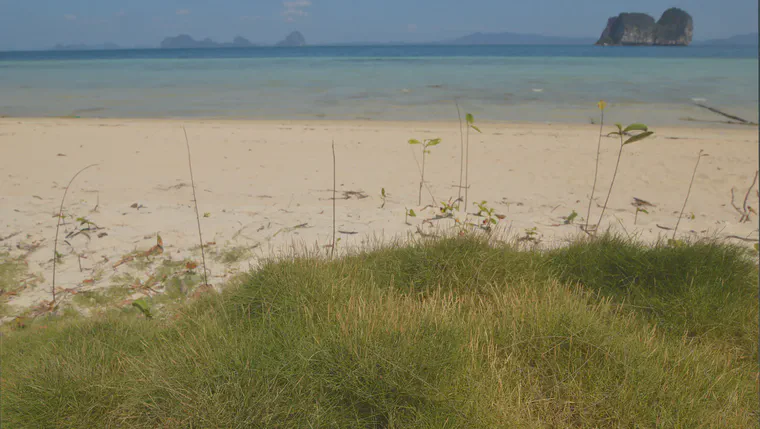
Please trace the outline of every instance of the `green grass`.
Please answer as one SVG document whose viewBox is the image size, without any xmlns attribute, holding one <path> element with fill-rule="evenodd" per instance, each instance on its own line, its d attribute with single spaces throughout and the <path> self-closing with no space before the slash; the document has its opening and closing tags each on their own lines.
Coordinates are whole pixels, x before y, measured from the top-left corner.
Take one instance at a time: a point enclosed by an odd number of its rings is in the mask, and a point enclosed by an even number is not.
<svg viewBox="0 0 760 429">
<path fill-rule="evenodd" d="M 525 251 L 476 239 L 451 239 L 381 249 L 333 261 L 303 257 L 268 263 L 219 294 L 208 295 L 179 307 L 175 312 L 147 320 L 134 309 L 114 310 L 101 317 L 35 321 L 29 328 L 4 335 L 2 352 L 2 427 L 25 428 L 70 427 L 168 428 L 329 427 L 339 428 L 620 427 L 745 428 L 757 425 L 757 347 L 757 263 L 741 248 L 697 242 L 677 248 L 649 247 L 608 236 L 548 252 Z"/>
<path fill-rule="evenodd" d="M 7 293 L 12 292 L 20 287 L 19 282 L 28 269 L 21 259 L 11 257 L 7 252 L 0 252 L 0 317 L 6 316 L 12 312 L 7 303 L 8 297 Z"/>
</svg>

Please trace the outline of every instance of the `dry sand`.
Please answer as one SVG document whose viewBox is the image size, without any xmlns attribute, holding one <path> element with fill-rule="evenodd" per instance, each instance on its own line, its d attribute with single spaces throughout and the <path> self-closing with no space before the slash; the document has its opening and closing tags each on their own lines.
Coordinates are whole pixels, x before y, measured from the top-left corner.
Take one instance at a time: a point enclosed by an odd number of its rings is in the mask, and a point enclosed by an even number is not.
<svg viewBox="0 0 760 429">
<path fill-rule="evenodd" d="M 82 173 L 71 186 L 64 209 L 67 225 L 61 228 L 62 240 L 79 225 L 70 218 L 85 217 L 102 229 L 74 236 L 58 246 L 63 258 L 56 281 L 65 299 L 82 290 L 102 288 L 116 283 L 113 276 L 129 272 L 145 283 L 158 266 L 130 263 L 113 268 L 127 253 L 150 250 L 160 232 L 166 251 L 155 260 L 189 258 L 200 262 L 197 233 L 182 125 L 186 126 L 192 149 L 194 171 L 205 241 L 215 243 L 208 247 L 210 282 L 217 287 L 236 273 L 256 265 L 260 259 L 299 246 L 324 249 L 331 242 L 332 139 L 336 147 L 338 197 L 336 210 L 341 250 L 377 239 L 409 236 L 420 227 L 425 232 L 453 227 L 452 219 L 423 224 L 437 210 L 417 206 L 419 147 L 407 145 L 407 139 L 442 137 L 442 145 L 432 148 L 426 164 L 426 181 L 438 201 L 458 196 L 460 139 L 457 123 L 326 122 L 274 122 L 191 120 L 0 119 L 0 251 L 26 258 L 30 275 L 6 296 L 15 313 L 50 299 L 55 217 L 65 185 L 79 169 L 94 162 L 99 165 Z M 732 236 L 757 238 L 757 217 L 743 224 L 731 204 L 731 188 L 736 187 L 739 206 L 758 166 L 758 128 L 733 128 L 661 128 L 648 140 L 625 147 L 617 182 L 602 226 L 649 240 L 667 236 L 677 220 L 699 149 L 710 155 L 702 159 L 678 236 L 717 236 L 743 244 Z M 473 202 L 484 200 L 504 217 L 499 226 L 518 236 L 534 226 L 544 245 L 557 245 L 580 233 L 593 179 L 598 125 L 482 123 L 483 134 L 471 134 L 469 213 L 476 211 Z M 618 150 L 617 139 L 603 138 L 600 176 L 591 221 L 596 222 L 607 191 Z M 633 196 L 655 204 L 634 225 Z M 564 225 L 562 218 L 575 210 L 580 216 L 572 225 Z M 413 208 L 419 216 L 404 224 L 405 208 Z M 759 207 L 755 189 L 750 193 L 749 206 Z M 381 209 L 380 188 L 388 193 L 387 203 Z M 423 206 L 432 203 L 429 193 L 423 192 Z"/>
</svg>

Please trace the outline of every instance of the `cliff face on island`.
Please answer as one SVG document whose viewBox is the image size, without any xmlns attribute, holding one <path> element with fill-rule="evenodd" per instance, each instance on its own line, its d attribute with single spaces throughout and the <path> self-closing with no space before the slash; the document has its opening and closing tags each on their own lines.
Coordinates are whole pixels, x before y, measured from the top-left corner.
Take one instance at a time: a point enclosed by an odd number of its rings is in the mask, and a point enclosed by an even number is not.
<svg viewBox="0 0 760 429">
<path fill-rule="evenodd" d="M 277 43 L 276 46 L 287 47 L 300 47 L 306 45 L 306 41 L 304 36 L 298 31 L 294 31 L 289 34 L 285 39 Z"/>
<path fill-rule="evenodd" d="M 641 13 L 622 13 L 616 17 L 609 18 L 606 27 L 596 45 L 663 45 L 686 46 L 691 43 L 693 35 L 693 18 L 686 12 L 677 8 L 671 8 L 664 12 L 659 21 L 655 22 L 654 18 L 649 15 Z"/>
</svg>

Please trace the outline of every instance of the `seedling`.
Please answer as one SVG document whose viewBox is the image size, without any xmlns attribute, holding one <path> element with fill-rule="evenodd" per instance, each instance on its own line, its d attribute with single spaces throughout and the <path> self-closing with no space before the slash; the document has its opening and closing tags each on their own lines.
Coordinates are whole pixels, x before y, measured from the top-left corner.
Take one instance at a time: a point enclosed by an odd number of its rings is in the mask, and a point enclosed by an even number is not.
<svg viewBox="0 0 760 429">
<path fill-rule="evenodd" d="M 621 124 L 615 124 L 618 130 L 607 135 L 618 135 L 620 138 L 620 146 L 615 168 L 606 199 L 601 212 L 599 220 L 593 232 L 597 232 L 600 226 L 610 198 L 614 185 L 622 155 L 623 149 L 626 145 L 634 143 L 645 139 L 655 133 L 648 130 L 648 128 L 645 124 L 635 123 L 623 128 Z M 624 140 L 624 136 L 630 136 L 628 139 Z"/>
<path fill-rule="evenodd" d="M 574 209 L 569 215 L 562 218 L 565 225 L 573 224 L 574 220 L 578 217 L 578 214 Z"/>
<path fill-rule="evenodd" d="M 525 234 L 524 236 L 518 239 L 518 241 L 528 241 L 536 244 L 541 240 L 538 236 L 537 227 L 532 227 L 534 228 L 526 229 L 524 230 Z"/>
<path fill-rule="evenodd" d="M 407 142 L 411 145 L 422 145 L 422 157 L 421 176 L 419 188 L 418 201 L 418 205 L 421 205 L 421 201 L 422 189 L 424 185 L 424 179 L 426 160 L 426 155 L 430 153 L 430 151 L 428 148 L 435 146 L 441 143 L 441 138 L 437 138 L 433 139 L 425 139 L 421 142 L 416 139 L 411 139 Z"/>
<path fill-rule="evenodd" d="M 476 215 L 485 218 L 481 223 L 479 227 L 485 230 L 490 231 L 491 229 L 491 225 L 495 225 L 499 222 L 497 216 L 495 213 L 495 209 L 488 207 L 486 201 L 482 201 L 479 203 L 474 203 L 478 208 L 479 210 Z"/>
<path fill-rule="evenodd" d="M 467 207 L 469 184 L 469 130 L 472 129 L 480 133 L 482 132 L 478 127 L 474 125 L 475 122 L 473 114 L 467 113 L 466 116 L 466 122 L 467 126 L 466 131 L 466 139 L 465 141 L 466 145 L 465 152 L 466 150 L 465 165 L 465 197 L 464 199 L 465 207 Z"/>
<path fill-rule="evenodd" d="M 604 111 L 606 107 L 606 103 L 603 99 L 598 102 L 598 107 L 601 113 L 600 126 L 598 141 L 598 145 L 596 155 L 596 162 L 594 178 L 591 194 L 589 200 L 588 210 L 586 220 L 585 226 L 585 230 L 588 230 L 588 224 L 591 214 L 591 208 L 594 197 L 598 176 L 600 154 L 601 144 L 603 134 L 604 118 Z M 593 125 L 593 119 L 592 122 Z"/>
<path fill-rule="evenodd" d="M 381 209 L 385 207 L 387 196 L 385 188 L 383 187 L 381 190 L 381 194 L 380 194 L 382 202 L 381 206 L 380 207 Z"/>
<path fill-rule="evenodd" d="M 442 201 L 439 209 L 443 217 L 452 217 L 454 213 L 454 210 L 459 210 L 459 199 L 452 202 L 450 198 L 448 202 Z"/>
<path fill-rule="evenodd" d="M 405 223 L 408 225 L 412 225 L 408 222 L 408 218 L 417 216 L 413 209 L 405 209 Z"/>
</svg>

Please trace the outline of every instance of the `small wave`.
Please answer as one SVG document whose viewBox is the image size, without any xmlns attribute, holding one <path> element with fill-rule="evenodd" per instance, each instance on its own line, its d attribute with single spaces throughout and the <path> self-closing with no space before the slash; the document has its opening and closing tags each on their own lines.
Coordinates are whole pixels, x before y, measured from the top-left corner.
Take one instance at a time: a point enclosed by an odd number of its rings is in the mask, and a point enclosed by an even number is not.
<svg viewBox="0 0 760 429">
<path fill-rule="evenodd" d="M 543 92 L 543 88 L 533 88 L 532 91 L 537 93 L 541 93 Z"/>
<path fill-rule="evenodd" d="M 692 98 L 690 99 L 694 102 L 705 102 L 708 100 L 705 98 Z"/>
</svg>

